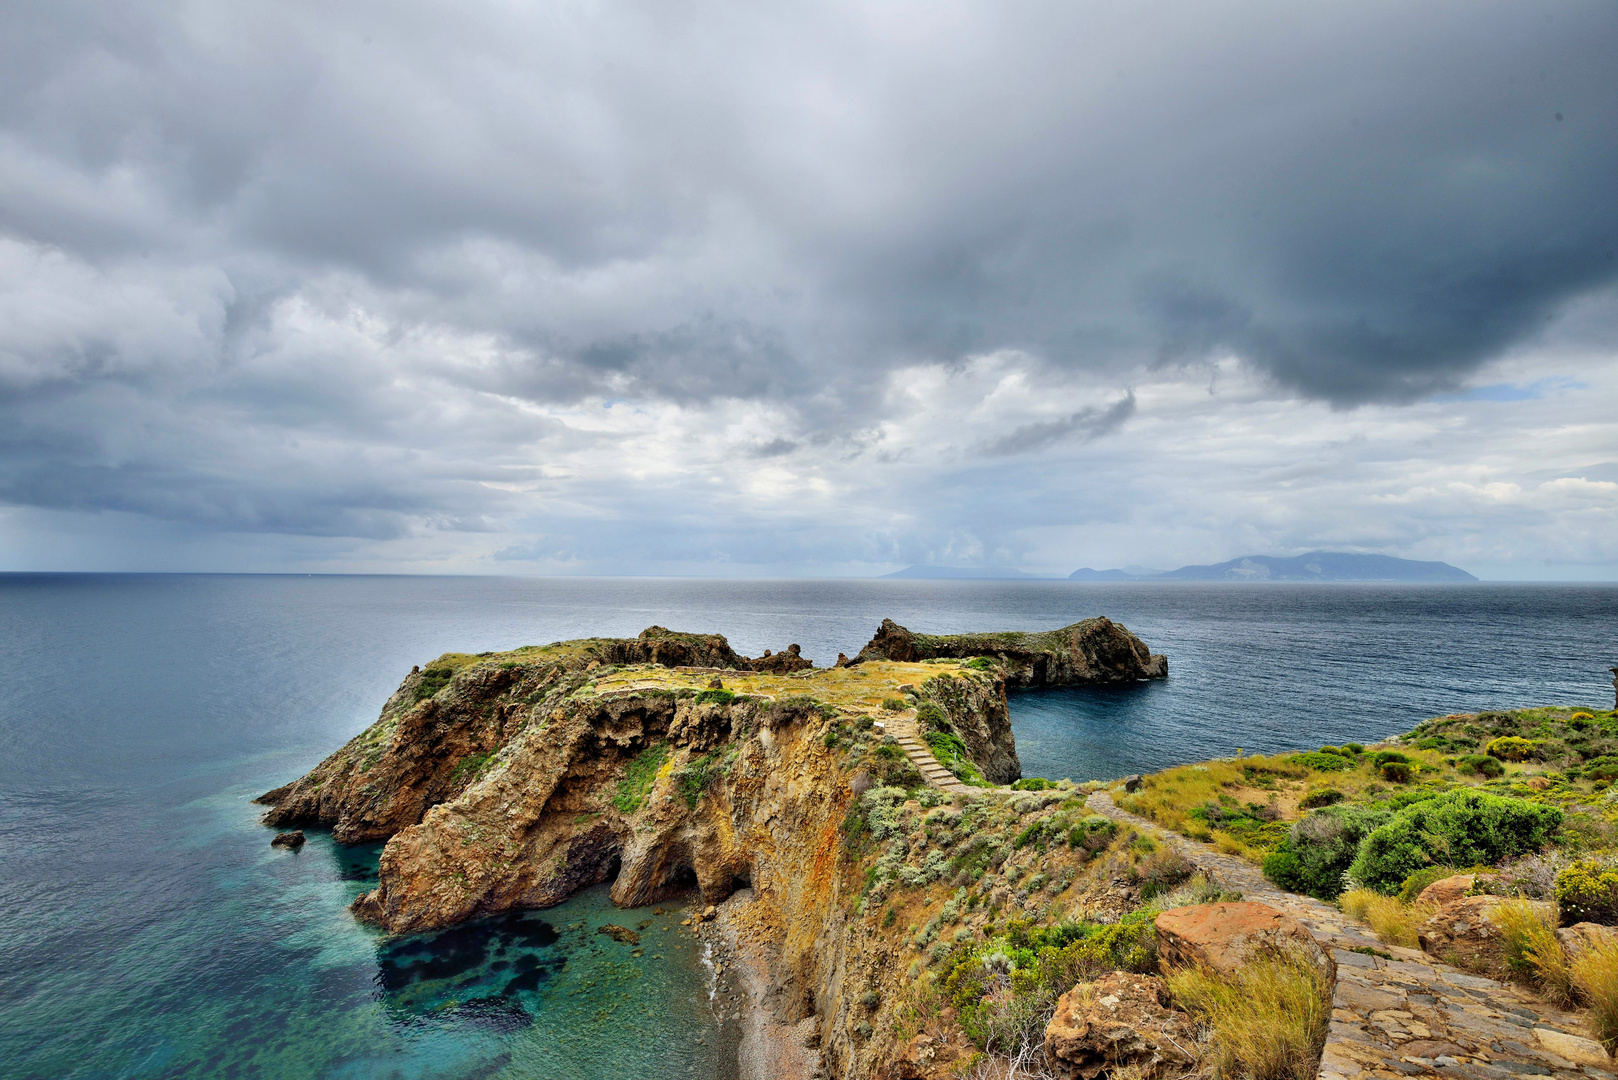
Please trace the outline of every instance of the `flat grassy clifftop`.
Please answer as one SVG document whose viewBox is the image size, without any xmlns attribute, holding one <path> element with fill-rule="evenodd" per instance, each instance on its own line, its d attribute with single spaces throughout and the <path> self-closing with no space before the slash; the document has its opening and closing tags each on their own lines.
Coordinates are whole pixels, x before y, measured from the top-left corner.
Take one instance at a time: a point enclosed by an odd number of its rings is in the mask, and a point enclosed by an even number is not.
<svg viewBox="0 0 1618 1080">
<path fill-rule="evenodd" d="M 716 677 L 732 695 L 776 700 L 805 694 L 842 713 L 882 713 L 884 701 L 907 709 L 906 692 L 937 676 L 989 681 L 972 663 L 952 660 L 935 660 L 913 663 L 886 661 L 867 662 L 853 668 L 812 669 L 793 673 L 700 670 L 643 665 L 598 670 L 581 693 L 605 694 L 653 689 L 703 692 Z"/>
</svg>

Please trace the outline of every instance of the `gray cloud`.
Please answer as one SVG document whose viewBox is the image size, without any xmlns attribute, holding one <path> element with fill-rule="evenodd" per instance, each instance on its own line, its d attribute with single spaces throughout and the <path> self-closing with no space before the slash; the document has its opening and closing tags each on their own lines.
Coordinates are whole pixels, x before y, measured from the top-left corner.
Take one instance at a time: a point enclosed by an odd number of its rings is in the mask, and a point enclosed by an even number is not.
<svg viewBox="0 0 1618 1080">
<path fill-rule="evenodd" d="M 1071 439 L 1089 441 L 1117 430 L 1136 412 L 1135 392 L 1131 391 L 1122 399 L 1104 409 L 1090 407 L 1079 410 L 1060 419 L 1023 425 L 986 446 L 983 452 L 988 455 L 999 456 L 1036 452 L 1059 442 Z"/>
<path fill-rule="evenodd" d="M 0 504 L 64 513 L 127 513 L 212 530 L 397 541 L 443 532 L 517 531 L 548 538 L 499 545 L 544 560 L 601 548 L 600 529 L 654 527 L 693 559 L 787 550 L 778 516 L 714 526 L 679 517 L 721 462 L 801 476 L 854 461 L 869 492 L 818 474 L 800 496 L 882 499 L 874 470 L 932 463 L 905 515 L 864 517 L 849 559 L 1006 549 L 1022 541 L 968 534 L 1010 488 L 941 448 L 1005 459 L 1045 451 L 1097 456 L 1155 407 L 1131 393 L 1104 411 L 1085 404 L 1151 380 L 1232 381 L 1232 361 L 1275 395 L 1342 408 L 1425 402 L 1528 350 L 1610 348 L 1618 270 L 1617 10 L 1602 4 L 1222 4 L 861 6 L 606 3 L 580 9 L 361 2 L 322 5 L 18 2 L 0 17 Z M 912 443 L 898 436 L 907 372 L 958 373 L 1001 353 L 1053 388 L 1055 404 L 995 412 L 991 387 L 950 406 L 990 416 Z M 788 522 L 811 552 L 847 514 L 824 508 Z M 945 523 L 937 506 L 947 496 L 963 517 Z"/>
</svg>

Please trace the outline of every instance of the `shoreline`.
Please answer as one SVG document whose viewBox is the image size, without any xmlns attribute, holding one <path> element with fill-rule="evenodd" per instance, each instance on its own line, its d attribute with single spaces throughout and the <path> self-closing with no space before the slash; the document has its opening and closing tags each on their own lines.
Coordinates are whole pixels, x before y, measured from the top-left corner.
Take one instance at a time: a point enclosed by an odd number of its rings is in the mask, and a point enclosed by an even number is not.
<svg viewBox="0 0 1618 1080">
<path fill-rule="evenodd" d="M 818 1019 L 812 1014 L 792 1024 L 779 1019 L 769 1004 L 773 955 L 758 917 L 762 914 L 752 888 L 743 888 L 716 906 L 714 919 L 699 924 L 699 935 L 711 950 L 716 969 L 716 995 L 729 983 L 736 1003 L 739 1025 L 732 1070 L 721 1071 L 721 1076 L 745 1080 L 819 1080 L 825 1076 L 818 1047 Z"/>
</svg>

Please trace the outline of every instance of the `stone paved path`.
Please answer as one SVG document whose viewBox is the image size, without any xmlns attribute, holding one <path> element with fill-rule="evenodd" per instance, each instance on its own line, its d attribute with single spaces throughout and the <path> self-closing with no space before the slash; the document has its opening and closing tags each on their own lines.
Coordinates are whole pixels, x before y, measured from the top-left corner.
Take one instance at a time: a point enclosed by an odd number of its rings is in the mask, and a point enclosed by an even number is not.
<svg viewBox="0 0 1618 1080">
<path fill-rule="evenodd" d="M 973 795 L 977 790 L 962 783 L 938 761 L 927 745 L 921 741 L 913 712 L 885 714 L 883 722 L 885 732 L 893 736 L 929 785 L 950 794 Z"/>
<path fill-rule="evenodd" d="M 1618 1064 L 1589 1036 L 1580 1017 L 1547 1004 L 1518 987 L 1466 974 L 1419 951 L 1381 944 L 1369 931 L 1326 903 L 1278 889 L 1252 864 L 1193 841 L 1117 807 L 1107 792 L 1093 792 L 1087 800 L 1088 809 L 1159 836 L 1191 862 L 1249 900 L 1265 902 L 1298 918 L 1337 960 L 1332 1020 L 1319 1072 L 1320 1080 L 1364 1080 L 1424 1075 L 1479 1077 L 1495 1080 L 1529 1076 L 1551 1076 L 1558 1080 L 1618 1080 Z M 1357 948 L 1373 949 L 1394 959 L 1350 951 Z"/>
</svg>

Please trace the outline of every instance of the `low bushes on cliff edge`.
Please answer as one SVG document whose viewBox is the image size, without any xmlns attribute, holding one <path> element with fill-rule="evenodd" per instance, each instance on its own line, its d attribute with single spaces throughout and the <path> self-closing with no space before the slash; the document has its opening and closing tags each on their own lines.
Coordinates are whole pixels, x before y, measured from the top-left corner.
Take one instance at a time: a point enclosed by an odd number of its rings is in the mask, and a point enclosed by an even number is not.
<svg viewBox="0 0 1618 1080">
<path fill-rule="evenodd" d="M 1316 811 L 1297 821 L 1279 845 L 1263 859 L 1262 867 L 1265 875 L 1281 887 L 1331 901 L 1343 890 L 1343 877 L 1357 857 L 1363 839 L 1390 818 L 1392 813 L 1386 809 L 1349 805 L 1333 805 Z"/>
<path fill-rule="evenodd" d="M 1069 922 L 1040 928 L 1021 918 L 1008 921 L 1004 932 L 987 942 L 957 950 L 943 962 L 940 986 L 947 1003 L 956 1009 L 961 1030 L 982 1050 L 1003 1050 L 1040 1042 L 1059 997 L 1078 983 L 1112 970 L 1156 972 L 1156 952 L 1149 912 L 1134 911 L 1111 925 Z"/>
<path fill-rule="evenodd" d="M 1564 812 L 1557 807 L 1466 789 L 1457 789 L 1407 807 L 1366 835 L 1348 872 L 1351 878 L 1383 893 L 1395 891 L 1410 874 L 1438 861 L 1449 865 L 1494 864 L 1505 858 L 1536 850 L 1551 840 L 1563 822 Z"/>
</svg>

